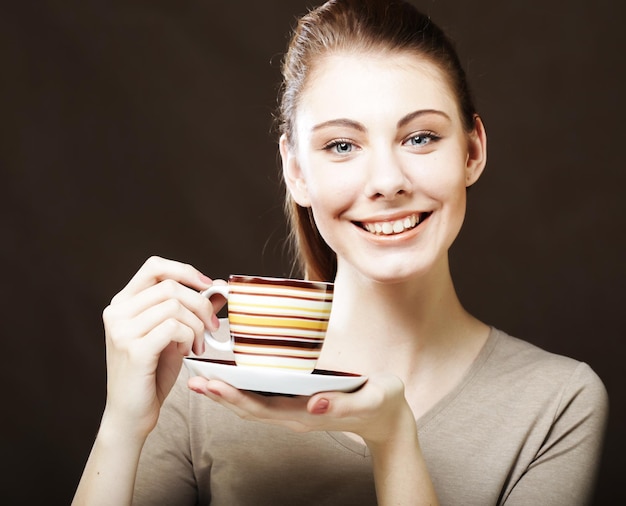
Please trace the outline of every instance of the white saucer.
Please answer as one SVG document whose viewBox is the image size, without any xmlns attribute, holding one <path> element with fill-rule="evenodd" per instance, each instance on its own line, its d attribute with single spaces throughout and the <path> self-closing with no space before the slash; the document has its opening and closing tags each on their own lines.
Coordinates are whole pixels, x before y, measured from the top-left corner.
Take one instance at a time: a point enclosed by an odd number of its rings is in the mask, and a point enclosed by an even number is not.
<svg viewBox="0 0 626 506">
<path fill-rule="evenodd" d="M 211 379 L 217 379 L 225 382 L 241 390 L 246 390 L 278 394 L 311 396 L 316 393 L 326 391 L 340 391 L 347 392 L 354 391 L 366 381 L 366 377 L 349 373 L 321 370 L 315 370 L 310 374 L 285 371 L 279 371 L 253 367 L 238 367 L 231 361 L 191 357 L 185 357 L 184 362 L 193 374 Z"/>
</svg>

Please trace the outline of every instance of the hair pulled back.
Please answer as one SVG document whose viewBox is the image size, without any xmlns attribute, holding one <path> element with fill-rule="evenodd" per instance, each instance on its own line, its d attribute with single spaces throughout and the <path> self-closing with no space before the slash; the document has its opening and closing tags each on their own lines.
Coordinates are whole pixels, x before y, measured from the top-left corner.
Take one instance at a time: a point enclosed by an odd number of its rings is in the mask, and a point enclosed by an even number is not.
<svg viewBox="0 0 626 506">
<path fill-rule="evenodd" d="M 358 52 L 393 52 L 410 53 L 423 58 L 435 65 L 442 71 L 457 99 L 463 125 L 468 132 L 473 130 L 476 112 L 463 68 L 452 43 L 440 28 L 408 2 L 401 0 L 330 0 L 300 18 L 291 38 L 282 65 L 283 82 L 279 98 L 278 122 L 280 134 L 285 134 L 291 147 L 295 147 L 295 125 L 297 108 L 308 79 L 317 62 L 332 53 Z M 291 241 L 295 250 L 298 267 L 308 279 L 334 281 L 337 266 L 336 255 L 320 235 L 310 209 L 296 205 L 287 190 L 285 209 L 290 223 Z"/>
</svg>

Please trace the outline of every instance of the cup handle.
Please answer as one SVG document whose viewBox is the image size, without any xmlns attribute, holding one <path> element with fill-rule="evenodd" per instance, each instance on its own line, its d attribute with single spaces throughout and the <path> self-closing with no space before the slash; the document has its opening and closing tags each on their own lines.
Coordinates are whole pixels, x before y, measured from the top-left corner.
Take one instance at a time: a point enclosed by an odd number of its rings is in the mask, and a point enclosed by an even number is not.
<svg viewBox="0 0 626 506">
<path fill-rule="evenodd" d="M 220 341 L 214 338 L 212 334 L 207 330 L 205 330 L 204 337 L 207 344 L 216 349 L 222 351 L 233 351 L 233 343 L 232 339 L 225 341 Z M 212 285 L 212 286 L 200 293 L 204 296 L 208 298 L 215 294 L 219 294 L 228 299 L 229 289 L 229 285 Z"/>
</svg>

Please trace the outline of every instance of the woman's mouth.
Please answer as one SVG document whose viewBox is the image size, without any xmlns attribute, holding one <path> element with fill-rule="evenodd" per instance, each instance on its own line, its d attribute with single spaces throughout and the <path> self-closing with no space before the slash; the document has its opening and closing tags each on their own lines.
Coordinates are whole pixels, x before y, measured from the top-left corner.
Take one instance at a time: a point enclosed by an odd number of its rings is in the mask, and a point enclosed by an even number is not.
<svg viewBox="0 0 626 506">
<path fill-rule="evenodd" d="M 432 214 L 432 212 L 424 212 L 422 213 L 416 213 L 397 220 L 378 221 L 366 222 L 356 222 L 356 224 L 368 232 L 380 236 L 388 236 L 400 234 L 407 231 L 415 228 Z"/>
</svg>

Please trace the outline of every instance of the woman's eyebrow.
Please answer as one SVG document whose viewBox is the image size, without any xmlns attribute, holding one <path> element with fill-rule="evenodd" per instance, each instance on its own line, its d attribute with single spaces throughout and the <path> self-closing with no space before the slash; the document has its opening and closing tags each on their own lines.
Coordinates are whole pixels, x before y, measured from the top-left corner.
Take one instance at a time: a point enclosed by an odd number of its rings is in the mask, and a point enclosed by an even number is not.
<svg viewBox="0 0 626 506">
<path fill-rule="evenodd" d="M 367 130 L 364 125 L 356 121 L 344 118 L 337 118 L 339 119 L 334 119 L 323 122 L 316 125 L 312 128 L 312 131 L 316 131 L 328 127 L 337 126 L 351 128 L 363 132 Z"/>
<path fill-rule="evenodd" d="M 345 118 L 339 118 L 326 121 L 313 126 L 312 131 L 317 131 L 324 128 L 335 126 L 351 128 L 365 133 L 368 129 L 362 124 L 353 120 Z M 435 109 L 422 109 L 410 113 L 406 115 L 398 121 L 397 126 L 399 129 L 414 119 L 421 116 L 433 114 L 441 116 L 451 121 L 450 117 L 443 111 Z"/>
<path fill-rule="evenodd" d="M 410 113 L 406 115 L 398 121 L 397 126 L 399 128 L 403 127 L 414 119 L 421 116 L 435 114 L 443 117 L 450 121 L 452 120 L 446 113 L 440 110 L 432 109 L 421 109 L 423 110 L 418 110 Z"/>
</svg>

